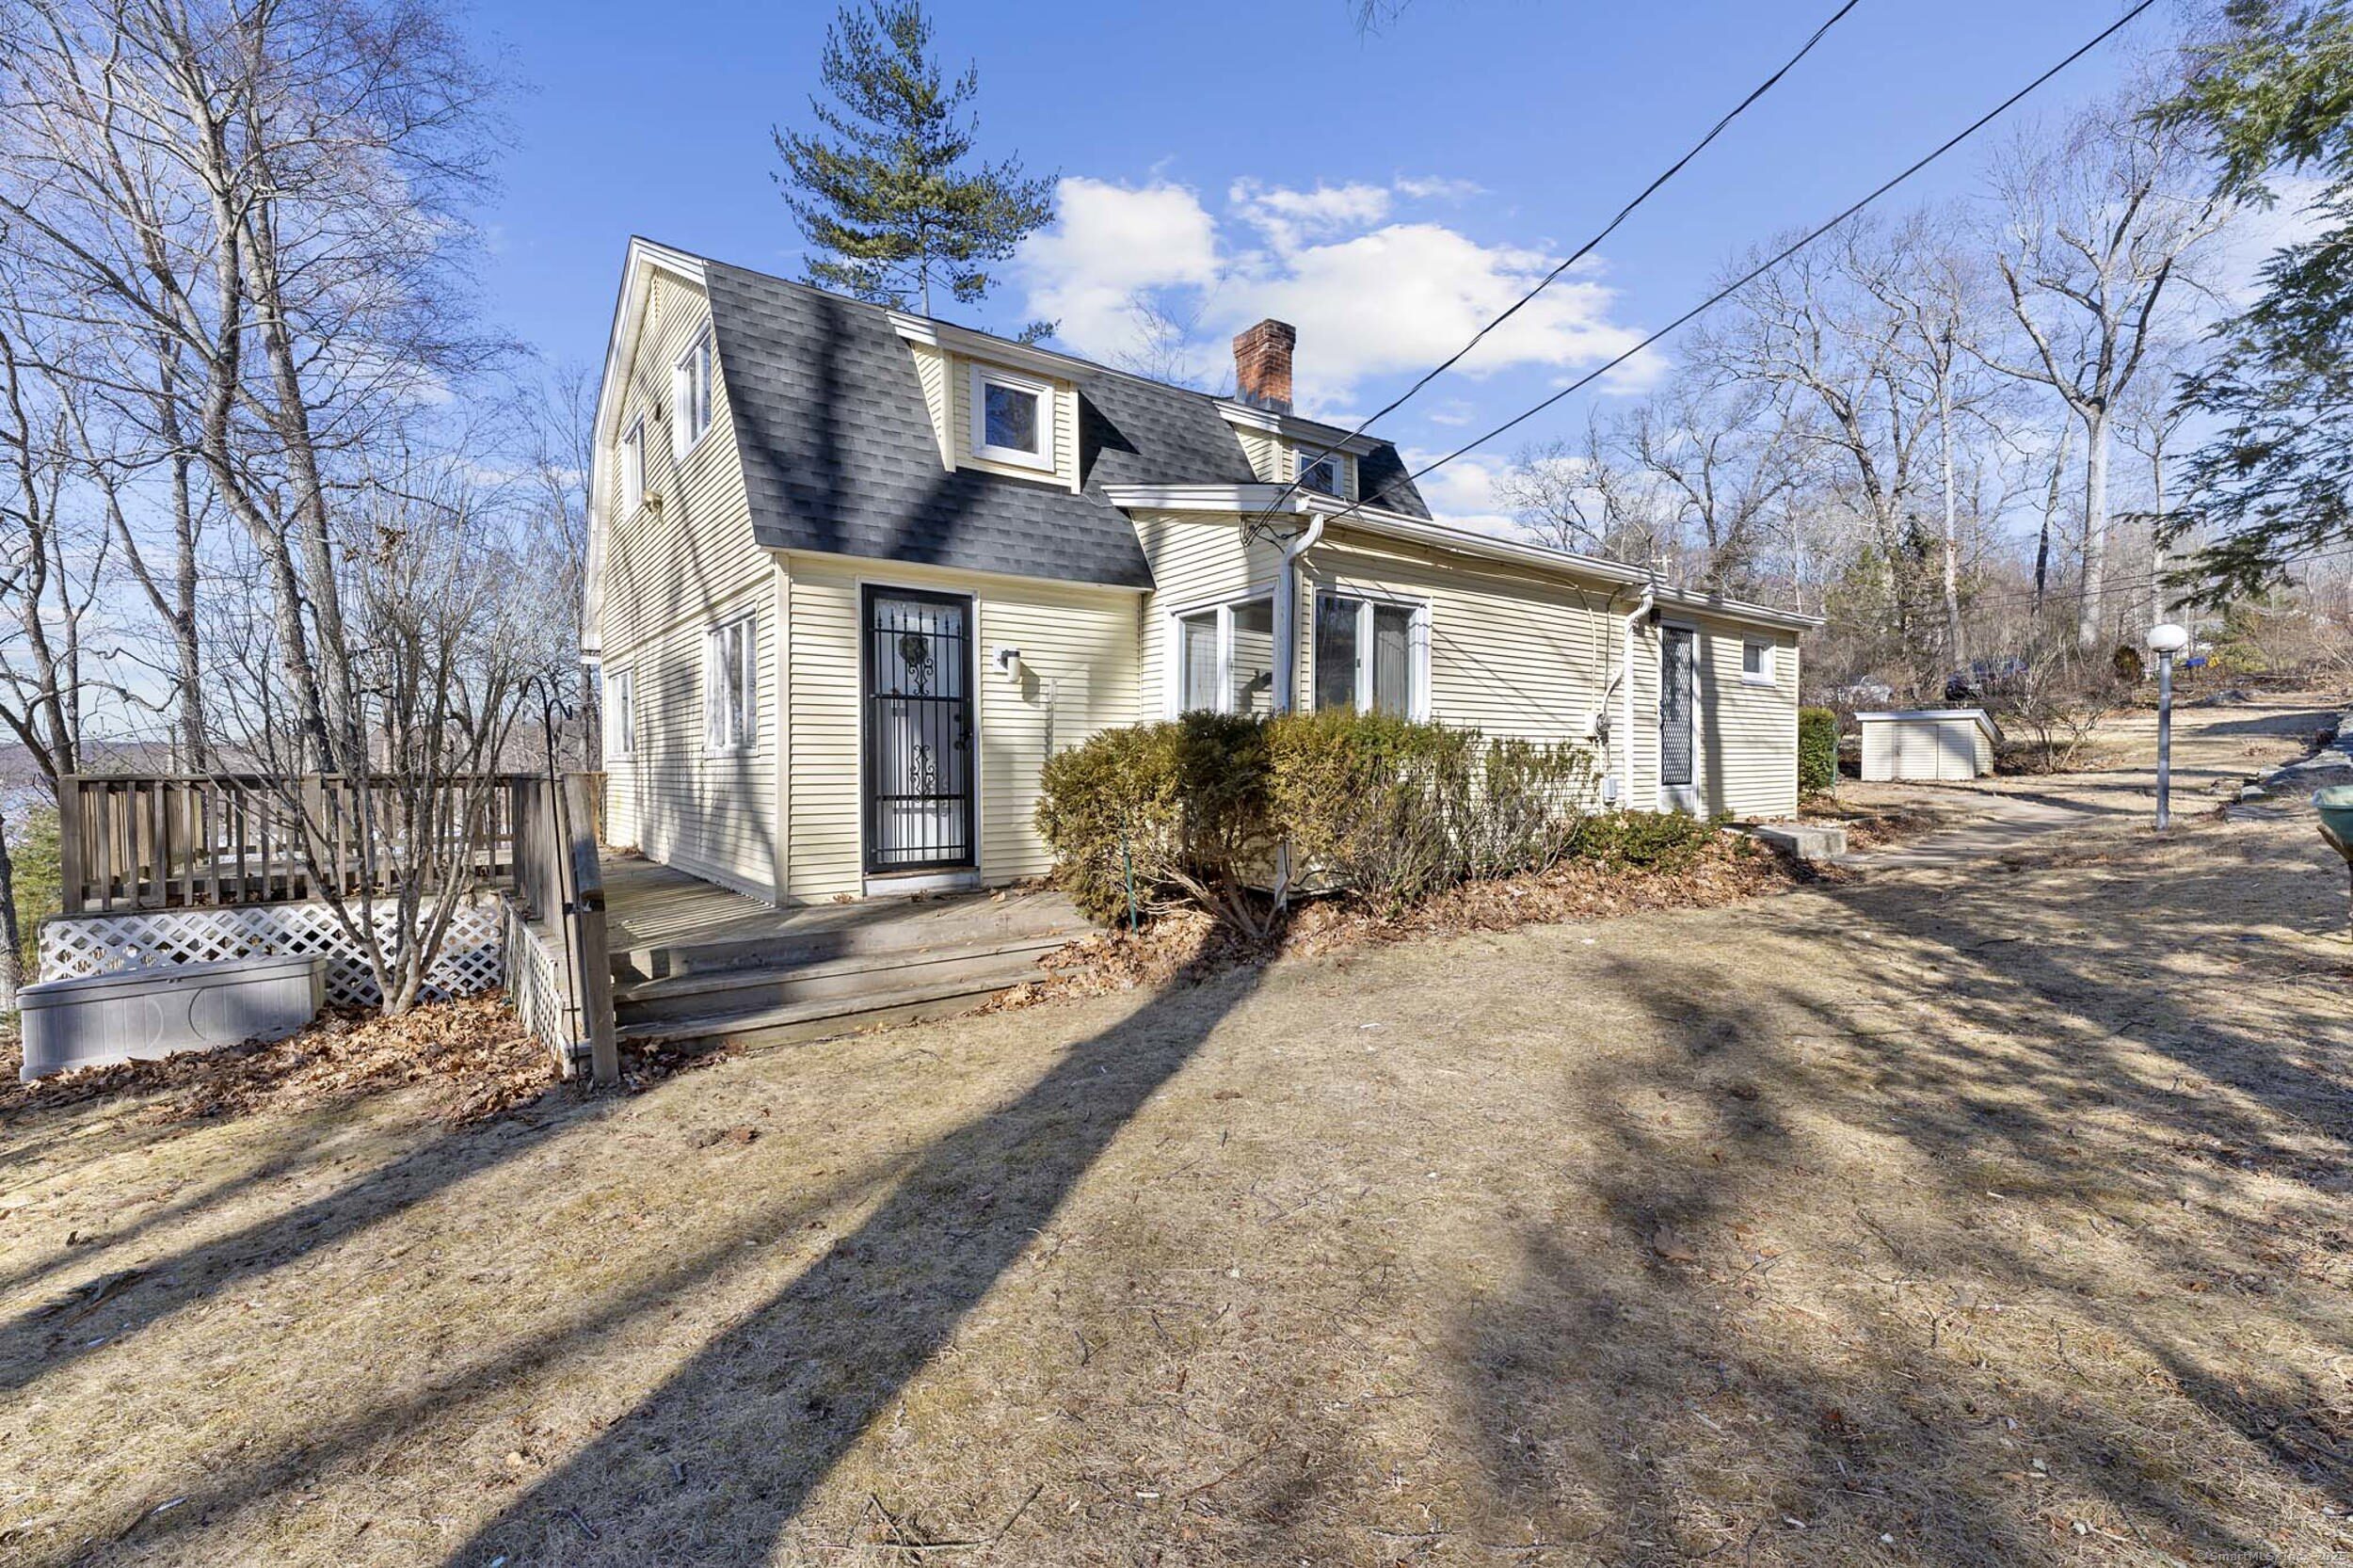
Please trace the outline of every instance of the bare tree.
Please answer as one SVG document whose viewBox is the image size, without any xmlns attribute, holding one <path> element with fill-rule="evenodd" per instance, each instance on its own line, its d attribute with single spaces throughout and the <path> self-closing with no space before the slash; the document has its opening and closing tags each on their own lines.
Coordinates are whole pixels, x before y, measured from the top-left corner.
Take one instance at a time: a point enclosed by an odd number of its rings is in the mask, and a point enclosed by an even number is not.
<svg viewBox="0 0 2353 1568">
<path fill-rule="evenodd" d="M 64 401 L 38 367 L 39 356 L 21 316 L 0 312 L 0 603 L 8 617 L 0 630 L 0 722 L 35 764 L 37 792 L 55 802 L 58 779 L 78 770 L 84 730 L 84 633 L 104 566 L 105 540 L 74 540 L 64 509 L 70 470 Z M 8 823 L 0 821 L 0 1008 L 12 1008 L 22 974 L 24 941 L 16 906 L 16 869 Z"/>
<path fill-rule="evenodd" d="M 1929 653 L 1918 628 L 1922 526 L 1917 514 L 1927 441 L 1936 426 L 1938 407 L 1934 387 L 1920 377 L 1913 320 L 1897 282 L 1923 266 L 1923 237 L 1916 226 L 1861 223 L 1842 231 L 1833 246 L 1803 251 L 1733 296 L 1725 322 L 1695 338 L 1692 358 L 1723 378 L 1771 390 L 1787 408 L 1796 440 L 1829 466 L 1821 472 L 1831 493 L 1859 520 L 1885 580 L 1884 608 L 1889 623 L 1915 666 Z"/>
<path fill-rule="evenodd" d="M 0 0 L 0 216 L 46 285 L 44 307 L 58 322 L 156 352 L 113 385 L 126 409 L 156 398 L 159 446 L 196 454 L 213 493 L 244 531 L 270 594 L 281 667 L 316 762 L 340 767 L 356 760 L 351 658 L 333 557 L 332 495 L 339 467 L 482 360 L 489 345 L 468 334 L 450 261 L 468 234 L 457 201 L 480 187 L 488 150 L 479 131 L 488 87 L 446 17 L 426 0 L 290 0 L 254 7 L 231 0 Z"/>
<path fill-rule="evenodd" d="M 1990 244 L 2024 353 L 1989 339 L 1972 345 L 1991 365 L 2053 390 L 2081 427 L 2085 438 L 2085 495 L 2076 639 L 2079 652 L 2093 652 L 2104 636 L 2111 440 L 2119 408 L 2158 341 L 2179 328 L 2176 307 L 2203 288 L 2210 244 L 2230 217 L 2189 148 L 2121 98 L 2081 114 L 2055 136 L 2025 136 L 1993 167 L 1990 184 L 1998 205 Z"/>
<path fill-rule="evenodd" d="M 464 280 L 473 233 L 465 217 L 495 151 L 488 80 L 437 0 L 0 0 L 0 211 L 12 298 L 44 331 L 41 369 L 60 379 L 80 483 L 170 650 L 156 666 L 177 688 L 174 732 L 192 760 L 228 755 L 267 766 L 306 831 L 298 847 L 393 1010 L 414 999 L 470 872 L 450 859 L 479 827 L 524 680 L 568 629 L 560 617 L 515 616 L 512 595 L 538 576 L 517 547 L 510 494 L 487 498 L 454 452 L 486 453 L 480 428 L 451 429 L 446 405 L 501 360 L 505 346 L 476 329 Z M 298 778 L 315 773 L 385 781 L 352 797 L 362 821 L 329 835 Z M 354 845 L 367 864 L 348 900 L 337 861 Z M 549 508 L 551 537 L 576 538 L 577 507 Z M 216 592 L 200 593 L 203 554 L 217 549 Z M 203 525 L 215 514 L 233 525 L 216 546 Z"/>
<path fill-rule="evenodd" d="M 1674 377 L 1660 396 L 1640 405 L 1626 424 L 1625 442 L 1632 459 L 1656 481 L 1681 529 L 1694 532 L 1686 573 L 1719 592 L 1747 595 L 1759 591 L 1758 564 L 1776 530 L 1787 532 L 1783 507 L 1801 481 L 1798 422 L 1786 402 L 1755 386 L 1716 384 L 1689 374 Z"/>
<path fill-rule="evenodd" d="M 1521 528 L 1530 538 L 1550 548 L 1649 568 L 1663 567 L 1670 544 L 1665 526 L 1669 515 L 1651 491 L 1648 476 L 1623 454 L 1621 433 L 1597 413 L 1591 415 L 1578 441 L 1557 440 L 1522 450 L 1496 487 L 1498 500 L 1513 511 Z"/>
</svg>

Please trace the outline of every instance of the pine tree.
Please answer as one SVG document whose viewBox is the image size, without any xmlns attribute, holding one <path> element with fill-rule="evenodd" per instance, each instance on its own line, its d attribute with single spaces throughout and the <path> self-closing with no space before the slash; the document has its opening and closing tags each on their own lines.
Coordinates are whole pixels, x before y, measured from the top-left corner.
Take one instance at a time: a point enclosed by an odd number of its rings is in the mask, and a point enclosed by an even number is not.
<svg viewBox="0 0 2353 1568">
<path fill-rule="evenodd" d="M 2172 515 L 2174 536 L 2195 529 L 2206 538 L 2187 568 L 2202 578 L 2201 600 L 2264 592 L 2301 557 L 2353 542 L 2353 8 L 2340 0 L 2233 0 L 2224 8 L 2228 29 L 2217 41 L 2193 52 L 2194 72 L 2181 93 L 2154 110 L 2160 120 L 2203 133 L 2219 168 L 2222 194 L 2258 206 L 2277 200 L 2272 181 L 2283 173 L 2317 177 L 2320 188 L 2304 202 L 2313 233 L 2279 250 L 2264 267 L 2255 301 L 2216 328 L 2211 363 L 2183 383 L 2182 407 L 2209 416 L 2214 432 L 2184 467 L 2193 503 Z"/>
<path fill-rule="evenodd" d="M 978 301 L 999 281 L 986 266 L 1010 257 L 1022 239 L 1052 217 L 1052 178 L 1026 178 L 1017 155 L 968 170 L 964 166 L 977 142 L 978 123 L 969 107 L 978 88 L 976 66 L 949 82 L 930 50 L 932 27 L 917 0 L 868 0 L 866 7 L 844 7 L 827 30 L 820 78 L 836 102 L 809 101 L 820 134 L 776 131 L 774 138 L 786 170 L 775 177 L 814 255 L 806 265 L 809 281 L 872 301 L 904 308 L 911 296 L 926 315 L 932 312 L 935 282 L 960 303 Z"/>
</svg>

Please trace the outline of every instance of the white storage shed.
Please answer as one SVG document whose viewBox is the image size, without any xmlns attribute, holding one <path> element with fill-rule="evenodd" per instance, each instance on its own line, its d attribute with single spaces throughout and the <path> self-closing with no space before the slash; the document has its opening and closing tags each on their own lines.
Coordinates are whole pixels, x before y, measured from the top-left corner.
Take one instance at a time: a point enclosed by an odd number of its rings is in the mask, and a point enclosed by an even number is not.
<svg viewBox="0 0 2353 1568">
<path fill-rule="evenodd" d="M 1985 711 L 1973 708 L 1859 712 L 1855 715 L 1861 729 L 1861 775 L 1865 781 L 1924 780 L 1962 780 L 1992 774 L 1999 731 Z"/>
</svg>

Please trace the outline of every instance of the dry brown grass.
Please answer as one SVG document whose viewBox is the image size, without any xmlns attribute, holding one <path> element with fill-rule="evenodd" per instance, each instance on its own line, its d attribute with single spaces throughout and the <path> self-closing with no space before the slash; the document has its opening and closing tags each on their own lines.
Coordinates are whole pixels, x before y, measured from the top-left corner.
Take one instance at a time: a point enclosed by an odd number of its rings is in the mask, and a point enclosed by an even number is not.
<svg viewBox="0 0 2353 1568">
<path fill-rule="evenodd" d="M 2352 1053 L 2342 867 L 2285 807 L 2112 849 L 2095 865 L 1881 876 L 1738 904 L 1363 947 L 1180 984 L 733 1059 L 628 1097 L 546 1100 L 517 1117 L 453 1131 L 413 1090 L 314 1111 L 156 1127 L 121 1100 L 9 1117 L 0 1136 L 0 1552 L 22 1563 L 844 1563 L 2342 1562 L 2353 1550 Z"/>
</svg>

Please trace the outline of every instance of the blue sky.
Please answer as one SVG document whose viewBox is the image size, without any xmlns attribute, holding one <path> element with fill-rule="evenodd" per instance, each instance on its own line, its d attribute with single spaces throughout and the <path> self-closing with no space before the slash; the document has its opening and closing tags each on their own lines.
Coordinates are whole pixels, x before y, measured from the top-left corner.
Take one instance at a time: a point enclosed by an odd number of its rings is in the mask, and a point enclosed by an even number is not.
<svg viewBox="0 0 2353 1568">
<path fill-rule="evenodd" d="M 1530 272 L 1579 243 L 1801 41 L 1835 2 L 1619 5 L 1562 0 L 1416 0 L 1386 31 L 1360 39 L 1343 0 L 1147 6 L 938 2 L 932 7 L 943 55 L 980 65 L 984 147 L 1065 180 L 1063 222 L 1025 252 L 998 296 L 963 318 L 1001 329 L 1040 313 L 1063 319 L 1063 347 L 1107 359 L 1133 342 L 1128 296 L 1141 289 L 1194 316 L 1198 369 L 1213 382 L 1227 374 L 1224 339 L 1262 313 L 1296 321 L 1302 405 L 1333 417 L 1378 407 Z M 525 88 L 510 106 L 518 143 L 491 210 L 487 303 L 494 317 L 557 364 L 600 357 L 624 243 L 632 232 L 744 264 L 798 276 L 799 239 L 772 182 L 771 125 L 804 121 L 830 3 L 744 7 L 676 0 L 659 7 L 506 0 L 477 8 L 474 24 Z M 1735 251 L 1834 212 L 2065 54 L 2119 14 L 2117 0 L 1982 0 L 1965 7 L 1865 0 L 1797 71 L 1644 209 L 1494 353 L 1431 389 L 1381 428 L 1413 452 L 1446 451 L 1689 307 Z M 1574 398 L 1431 489 L 1442 511 L 1479 513 L 1485 481 L 1522 441 L 1569 431 L 1583 420 Z M 2114 86 L 2131 40 L 2154 41 L 2168 20 L 2161 7 L 2031 102 L 2044 115 Z M 1918 196 L 1965 196 L 1976 184 L 1968 149 L 1921 181 Z"/>
</svg>

